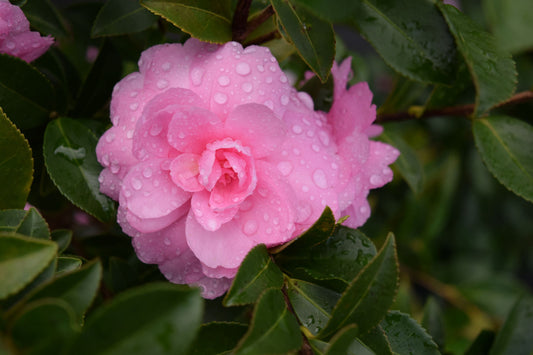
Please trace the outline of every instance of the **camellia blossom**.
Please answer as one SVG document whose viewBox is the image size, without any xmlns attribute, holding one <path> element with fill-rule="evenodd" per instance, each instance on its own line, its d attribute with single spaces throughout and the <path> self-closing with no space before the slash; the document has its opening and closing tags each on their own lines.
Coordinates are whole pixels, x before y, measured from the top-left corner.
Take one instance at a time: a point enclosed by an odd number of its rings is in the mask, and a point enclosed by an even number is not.
<svg viewBox="0 0 533 355">
<path fill-rule="evenodd" d="M 7 0 L 0 0 L 0 53 L 5 53 L 20 58 L 26 62 L 30 62 L 36 59 L 46 52 L 55 40 L 51 36 L 43 37 L 37 32 L 30 31 L 30 25 L 22 10 L 17 6 L 13 5 Z"/>
<path fill-rule="evenodd" d="M 348 214 L 347 226 L 361 226 L 371 214 L 367 199 L 369 189 L 380 187 L 392 179 L 390 165 L 400 153 L 392 146 L 369 140 L 369 134 L 379 129 L 371 124 L 375 118 L 375 106 L 371 104 L 372 95 L 366 83 L 360 83 L 346 90 L 350 69 L 350 59 L 333 67 L 334 85 L 334 103 L 329 113 L 314 111 L 312 97 L 294 89 L 267 48 L 256 46 L 244 48 L 234 41 L 221 46 L 190 39 L 184 44 L 166 44 L 155 46 L 143 52 L 139 61 L 139 71 L 128 75 L 115 86 L 110 109 L 112 126 L 100 139 L 96 149 L 99 162 L 105 167 L 99 178 L 101 191 L 119 202 L 118 221 L 125 233 L 133 237 L 133 246 L 142 262 L 157 264 L 166 278 L 175 283 L 200 285 L 206 298 L 216 298 L 227 290 L 246 254 L 256 245 L 262 243 L 270 247 L 292 240 L 317 221 L 326 205 L 330 207 L 337 218 Z"/>
</svg>

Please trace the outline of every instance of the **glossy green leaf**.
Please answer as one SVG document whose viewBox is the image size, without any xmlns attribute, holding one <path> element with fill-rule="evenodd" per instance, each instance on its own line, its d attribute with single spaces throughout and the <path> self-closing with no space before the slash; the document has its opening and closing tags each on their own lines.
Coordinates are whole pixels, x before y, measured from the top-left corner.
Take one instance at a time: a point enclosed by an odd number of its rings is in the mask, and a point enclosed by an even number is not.
<svg viewBox="0 0 533 355">
<path fill-rule="evenodd" d="M 199 294 L 199 290 L 167 283 L 160 283 L 146 285 L 120 294 L 109 303 L 99 308 L 88 318 L 81 335 L 74 344 L 71 352 L 80 355 L 105 354 L 112 354 L 117 355 L 134 353 L 155 355 L 164 354 L 187 354 L 200 326 L 202 315 L 203 301 Z"/>
<path fill-rule="evenodd" d="M 302 245 L 302 248 L 297 248 L 296 241 L 292 246 L 282 253 L 276 255 L 276 260 L 282 268 L 294 273 L 299 270 L 303 270 L 309 275 L 316 279 L 323 280 L 340 280 L 346 284 L 350 283 L 364 266 L 373 258 L 376 253 L 375 245 L 361 232 L 338 224 L 333 233 L 325 242 L 311 246 Z M 327 234 L 326 232 L 316 239 L 317 241 Z M 301 243 L 306 243 L 302 236 Z"/>
<path fill-rule="evenodd" d="M 520 52 L 533 49 L 533 36 L 530 35 L 533 33 L 533 13 L 531 10 L 531 2 L 528 0 L 514 0 L 511 2 L 503 0 L 483 0 L 483 7 L 484 12 L 499 46 L 500 47 L 513 53 L 520 53 Z"/>
<path fill-rule="evenodd" d="M 99 288 L 102 275 L 102 267 L 99 261 L 95 261 L 89 263 L 80 269 L 76 271 L 60 276 L 36 289 L 28 296 L 28 301 L 47 298 L 59 298 L 67 302 L 73 309 L 76 315 L 78 322 L 81 322 L 86 311 L 93 301 Z"/>
<path fill-rule="evenodd" d="M 141 4 L 153 13 L 162 17 L 193 37 L 200 39 L 200 40 L 215 43 L 224 43 L 230 41 L 232 37 L 231 27 L 232 19 L 229 0 L 221 0 L 217 1 L 205 0 L 141 0 Z"/>
<path fill-rule="evenodd" d="M 408 355 L 412 354 L 423 355 L 439 355 L 438 347 L 424 329 L 413 319 L 406 314 L 396 311 L 390 311 L 384 319 L 380 322 L 381 327 L 385 332 L 390 343 L 392 349 L 395 354 L 402 355 Z"/>
<path fill-rule="evenodd" d="M 484 330 L 480 332 L 480 333 L 468 348 L 463 355 L 484 355 L 489 354 L 491 348 L 494 341 L 495 335 L 493 331 Z"/>
<path fill-rule="evenodd" d="M 374 355 L 372 351 L 368 352 L 364 351 L 364 347 L 356 352 L 350 352 L 349 350 L 353 343 L 357 343 L 359 344 L 353 346 L 356 347 L 360 344 L 357 339 L 358 330 L 356 325 L 352 324 L 347 326 L 339 331 L 331 340 L 329 345 L 324 353 L 325 355 L 344 354 L 350 355 L 354 354 L 361 355 Z"/>
<path fill-rule="evenodd" d="M 49 34 L 56 38 L 67 37 L 68 35 L 68 31 L 65 24 L 65 20 L 54 4 L 49 0 L 40 0 L 38 1 L 28 1 L 22 8 L 32 27 L 33 27 L 43 34 Z"/>
<path fill-rule="evenodd" d="M 345 22 L 351 20 L 355 12 L 359 10 L 360 3 L 359 1 L 349 0 L 336 0 L 334 7 L 331 2 L 327 0 L 292 0 L 291 2 L 305 7 L 319 16 L 332 22 Z"/>
<path fill-rule="evenodd" d="M 338 330 L 349 324 L 355 323 L 358 327 L 360 333 L 364 334 L 378 323 L 387 312 L 393 301 L 397 291 L 399 270 L 396 252 L 394 236 L 390 233 L 383 246 L 377 255 L 369 262 L 348 287 L 331 313 L 331 318 L 327 325 L 318 335 L 321 339 L 328 338 Z"/>
<path fill-rule="evenodd" d="M 440 306 L 434 297 L 429 297 L 424 308 L 424 313 L 422 321 L 422 325 L 431 336 L 440 349 L 444 349 L 445 341 L 445 328 L 443 315 Z"/>
<path fill-rule="evenodd" d="M 287 0 L 270 0 L 271 3 L 277 16 L 278 22 L 281 27 L 282 33 L 288 41 L 294 44 L 298 53 L 301 57 L 322 81 L 325 82 L 329 75 L 335 54 L 335 36 L 331 24 L 317 17 L 303 8 L 297 9 L 292 6 Z"/>
<path fill-rule="evenodd" d="M 15 293 L 27 285 L 45 269 L 50 263 L 54 257 L 57 251 L 57 245 L 51 241 L 47 241 L 4 232 L 0 232 L 0 281 L 0 299 L 3 299 L 10 295 Z"/>
<path fill-rule="evenodd" d="M 336 292 L 321 286 L 301 280 L 291 279 L 287 279 L 287 294 L 295 313 L 299 319 L 301 324 L 307 328 L 313 335 L 317 334 L 323 329 L 330 319 L 330 315 L 334 307 L 341 295 Z"/>
<path fill-rule="evenodd" d="M 58 245 L 58 253 L 60 254 L 64 252 L 68 247 L 69 246 L 72 239 L 72 231 L 70 230 L 62 229 L 58 229 L 51 232 L 51 239 L 57 243 Z"/>
<path fill-rule="evenodd" d="M 393 350 L 392 352 L 391 346 L 387 337 L 381 326 L 379 324 L 368 332 L 364 334 L 360 335 L 360 338 L 366 346 L 373 350 L 376 354 L 383 355 L 393 355 Z"/>
<path fill-rule="evenodd" d="M 247 255 L 243 261 L 231 286 L 223 301 L 224 306 L 229 306 L 242 305 L 256 302 L 261 294 L 268 288 L 274 288 L 281 289 L 283 282 L 283 275 L 279 268 L 275 265 L 268 252 L 264 244 L 260 244 L 252 249 Z"/>
<path fill-rule="evenodd" d="M 76 100 L 76 105 L 73 111 L 73 115 L 83 117 L 89 117 L 100 110 L 107 105 L 111 97 L 113 87 L 120 80 L 122 73 L 122 68 L 121 53 L 111 44 L 110 40 L 105 40 L 99 50 L 98 56 L 92 65 L 90 70 L 82 85 Z"/>
<path fill-rule="evenodd" d="M 20 59 L 4 54 L 0 54 L 0 106 L 6 114 L 18 128 L 23 130 L 40 126 L 47 122 L 52 111 L 55 105 L 55 94 L 51 83 L 36 69 L 31 65 Z"/>
<path fill-rule="evenodd" d="M 493 36 L 486 32 L 476 23 L 456 8 L 439 2 L 438 6 L 443 14 L 455 39 L 458 49 L 468 66 L 476 88 L 476 109 L 473 115 L 482 115 L 492 107 L 506 100 L 513 94 L 516 84 L 516 71 L 514 62 L 509 54 L 498 47 Z"/>
<path fill-rule="evenodd" d="M 76 257 L 65 256 L 61 256 L 57 258 L 56 274 L 60 274 L 74 271 L 79 269 L 82 265 L 82 260 Z"/>
<path fill-rule="evenodd" d="M 63 195 L 76 205 L 102 221 L 109 221 L 114 219 L 115 209 L 113 201 L 99 192 L 98 176 L 102 168 L 97 161 L 95 150 L 97 139 L 89 129 L 74 120 L 66 118 L 60 118 L 51 122 L 45 131 L 43 148 L 46 167 L 51 178 Z"/>
<path fill-rule="evenodd" d="M 33 162 L 31 149 L 28 142 L 24 136 L 10 120 L 9 120 L 0 107 L 0 209 L 15 208 L 23 208 L 30 190 L 31 184 L 33 177 Z M 0 105 L 1 107 L 2 94 L 1 92 L 3 84 L 0 80 Z M 3 60 L 0 55 L 0 62 Z"/>
<path fill-rule="evenodd" d="M 533 350 L 533 337 L 530 335 L 533 328 L 533 297 L 526 294 L 519 298 L 511 311 L 507 317 L 504 324 L 501 329 L 497 334 L 492 348 L 489 355 L 505 355 L 530 354 Z"/>
<path fill-rule="evenodd" d="M 297 321 L 293 314 L 288 309 L 280 290 L 270 289 L 265 292 L 257 303 L 249 330 L 240 342 L 234 352 L 235 355 L 285 354 L 300 348 L 302 344 L 302 338 Z"/>
<path fill-rule="evenodd" d="M 124 260 L 118 257 L 112 256 L 109 260 L 109 272 L 108 277 L 111 290 L 115 293 L 119 293 L 126 289 L 135 285 L 137 281 L 136 277 L 137 275 L 134 269 Z"/>
<path fill-rule="evenodd" d="M 0 211 L 0 231 L 16 233 L 30 237 L 41 239 L 50 239 L 50 233 L 46 222 L 36 209 L 32 207 L 28 210 L 6 210 Z"/>
<path fill-rule="evenodd" d="M 148 10 L 140 5 L 138 1 L 124 0 L 112 0 L 105 3 L 99 12 L 92 29 L 92 36 L 101 36 L 116 35 L 139 32 L 144 30 L 155 24 L 157 17 L 149 12 Z"/>
<path fill-rule="evenodd" d="M 192 345 L 190 355 L 210 355 L 225 354 L 233 349 L 249 328 L 245 325 L 237 323 L 213 322 L 202 325 L 196 339 Z"/>
<path fill-rule="evenodd" d="M 10 331 L 12 341 L 24 354 L 47 355 L 61 354 L 69 343 L 80 331 L 80 327 L 76 320 L 76 316 L 69 304 L 59 299 L 45 299 L 28 304 L 18 313 L 17 317 L 13 320 Z"/>
<path fill-rule="evenodd" d="M 483 119 L 478 119 L 473 121 L 473 130 L 477 148 L 485 164 L 491 173 L 507 188 L 528 201 L 533 202 L 533 127 L 525 122 L 506 116 L 494 116 Z"/>
<path fill-rule="evenodd" d="M 379 136 L 379 140 L 387 143 L 393 146 L 400 151 L 400 155 L 394 164 L 413 192 L 417 194 L 423 190 L 424 178 L 423 166 L 414 149 L 405 142 L 400 133 L 393 125 L 384 125 L 384 132 Z"/>
</svg>

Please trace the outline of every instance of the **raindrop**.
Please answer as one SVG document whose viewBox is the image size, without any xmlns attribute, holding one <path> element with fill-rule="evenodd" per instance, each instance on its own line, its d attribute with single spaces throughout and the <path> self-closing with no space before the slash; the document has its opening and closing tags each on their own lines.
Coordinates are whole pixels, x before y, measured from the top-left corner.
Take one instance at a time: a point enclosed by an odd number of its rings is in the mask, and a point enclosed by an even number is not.
<svg viewBox="0 0 533 355">
<path fill-rule="evenodd" d="M 316 144 L 314 144 L 313 143 L 312 148 L 315 152 L 319 152 L 320 151 L 320 147 Z"/>
<path fill-rule="evenodd" d="M 287 76 L 284 74 L 282 74 L 279 78 L 280 82 L 285 83 L 288 81 Z"/>
<path fill-rule="evenodd" d="M 163 89 L 167 87 L 168 85 L 168 81 L 164 79 L 160 79 L 162 80 L 158 80 L 157 85 L 157 86 L 159 89 Z"/>
<path fill-rule="evenodd" d="M 149 178 L 151 177 L 153 172 L 151 168 L 150 167 L 146 167 L 143 171 L 143 175 L 145 178 Z"/>
<path fill-rule="evenodd" d="M 247 82 L 244 82 L 246 83 L 243 83 L 241 87 L 244 92 L 249 93 L 251 92 L 253 87 L 251 83 Z"/>
<path fill-rule="evenodd" d="M 161 67 L 163 71 L 167 72 L 169 71 L 171 67 L 171 63 L 170 62 L 166 62 L 164 63 L 163 63 Z"/>
<path fill-rule="evenodd" d="M 15 43 L 13 42 L 8 42 L 6 45 L 7 48 L 10 49 L 14 49 L 15 47 Z"/>
<path fill-rule="evenodd" d="M 115 138 L 115 133 L 113 132 L 109 132 L 111 133 L 107 134 L 105 139 L 107 143 L 112 143 Z"/>
<path fill-rule="evenodd" d="M 258 65 L 257 68 L 259 72 L 264 72 L 265 69 L 263 65 Z"/>
<path fill-rule="evenodd" d="M 113 174 L 117 174 L 120 170 L 120 165 L 116 164 L 111 164 L 110 169 Z"/>
<path fill-rule="evenodd" d="M 272 101 L 270 100 L 268 100 L 264 102 L 264 105 L 271 109 L 272 110 L 274 109 L 274 105 Z"/>
<path fill-rule="evenodd" d="M 277 167 L 280 172 L 283 176 L 287 176 L 292 172 L 293 166 L 290 162 L 286 161 L 281 161 L 283 162 L 278 163 Z"/>
<path fill-rule="evenodd" d="M 138 92 L 136 91 L 132 91 L 129 96 L 132 98 L 136 97 L 138 96 Z"/>
<path fill-rule="evenodd" d="M 80 160 L 85 158 L 86 154 L 86 152 L 85 148 L 81 147 L 76 149 L 69 147 L 68 147 L 61 145 L 54 150 L 54 154 L 58 155 L 62 155 L 70 161 L 75 161 Z"/>
<path fill-rule="evenodd" d="M 150 133 L 151 136 L 158 136 L 161 132 L 163 128 L 161 124 L 155 123 L 151 128 L 149 133 Z"/>
<path fill-rule="evenodd" d="M 99 183 L 102 184 L 104 182 L 104 178 L 101 174 L 98 178 Z"/>
<path fill-rule="evenodd" d="M 325 189 L 328 187 L 327 180 L 325 172 L 321 169 L 318 169 L 314 171 L 313 176 L 313 180 L 317 187 L 324 189 Z"/>
<path fill-rule="evenodd" d="M 133 137 L 134 131 L 132 130 L 128 130 L 126 133 L 126 137 L 129 139 L 131 139 Z"/>
<path fill-rule="evenodd" d="M 289 102 L 289 97 L 285 95 L 282 95 L 280 99 L 282 105 L 284 105 L 284 106 L 288 104 Z"/>
<path fill-rule="evenodd" d="M 191 79 L 193 84 L 197 86 L 201 85 L 203 79 L 204 71 L 205 70 L 198 68 L 196 68 L 191 71 Z"/>
<path fill-rule="evenodd" d="M 247 235 L 249 236 L 254 235 L 258 228 L 258 225 L 256 221 L 254 220 L 249 220 L 244 224 L 243 228 L 243 232 Z"/>
<path fill-rule="evenodd" d="M 294 125 L 292 128 L 292 131 L 296 134 L 301 134 L 302 132 L 302 127 L 298 125 Z"/>
<path fill-rule="evenodd" d="M 368 210 L 367 206 L 361 206 L 359 210 L 361 214 L 366 214 Z"/>
<path fill-rule="evenodd" d="M 214 101 L 219 104 L 224 104 L 226 103 L 228 98 L 226 94 L 218 92 L 214 94 Z"/>
<path fill-rule="evenodd" d="M 265 81 L 266 83 L 271 84 L 273 81 L 272 76 L 271 78 L 270 76 L 266 78 Z"/>
<path fill-rule="evenodd" d="M 308 94 L 305 92 L 298 92 L 297 96 L 304 105 L 311 110 L 315 109 L 314 108 L 314 104 L 312 99 L 309 94 Z"/>
<path fill-rule="evenodd" d="M 242 76 L 248 75 L 251 71 L 250 66 L 247 64 L 249 63 L 242 62 L 236 65 L 235 71 L 240 75 L 244 75 Z"/>
<path fill-rule="evenodd" d="M 309 187 L 305 185 L 303 185 L 302 188 L 301 188 L 303 192 L 309 192 Z"/>
<path fill-rule="evenodd" d="M 141 189 L 143 184 L 142 183 L 138 178 L 133 177 L 131 181 L 131 185 L 135 190 L 139 190 Z"/>
<path fill-rule="evenodd" d="M 223 87 L 228 86 L 230 84 L 230 80 L 229 77 L 225 76 L 220 76 L 217 81 L 218 81 L 218 84 Z"/>
<path fill-rule="evenodd" d="M 294 148 L 293 151 L 294 154 L 298 156 L 299 154 L 300 156 L 300 150 L 298 148 Z"/>
<path fill-rule="evenodd" d="M 324 146 L 328 146 L 329 144 L 330 139 L 328 135 L 325 131 L 320 131 L 318 134 L 318 136 L 320 140 Z"/>
<path fill-rule="evenodd" d="M 382 182 L 382 180 L 380 176 L 378 175 L 372 175 L 370 178 L 370 184 L 375 186 L 381 184 Z"/>
<path fill-rule="evenodd" d="M 171 244 L 170 240 L 168 239 L 170 238 L 164 238 L 164 244 L 168 246 Z"/>
<path fill-rule="evenodd" d="M 139 104 L 137 103 L 131 103 L 129 107 L 131 111 L 133 111 L 137 110 L 137 109 L 139 106 Z"/>
</svg>

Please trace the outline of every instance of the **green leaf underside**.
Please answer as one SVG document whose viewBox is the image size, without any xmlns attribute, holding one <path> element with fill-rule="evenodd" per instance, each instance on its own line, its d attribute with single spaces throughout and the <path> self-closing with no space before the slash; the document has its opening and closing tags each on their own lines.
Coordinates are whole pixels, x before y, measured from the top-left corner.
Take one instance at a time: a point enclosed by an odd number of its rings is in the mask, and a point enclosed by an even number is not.
<svg viewBox="0 0 533 355">
<path fill-rule="evenodd" d="M 533 298 L 527 294 L 520 297 L 507 317 L 504 324 L 495 339 L 490 354 L 491 355 L 530 354 L 533 348 L 533 337 L 530 335 L 533 328 Z"/>
<path fill-rule="evenodd" d="M 56 38 L 66 37 L 68 32 L 65 26 L 65 21 L 55 6 L 48 0 L 41 0 L 39 1 L 29 1 L 24 5 L 23 10 L 31 25 L 33 27 L 43 34 L 49 34 Z"/>
<path fill-rule="evenodd" d="M 331 24 L 317 17 L 303 8 L 295 9 L 288 1 L 280 0 L 270 0 L 278 19 L 279 24 L 282 28 L 282 33 L 289 42 L 293 43 L 302 59 L 306 62 L 316 75 L 320 78 L 322 82 L 326 81 L 330 72 L 335 54 L 335 36 Z"/>
<path fill-rule="evenodd" d="M 49 81 L 35 68 L 21 59 L 4 54 L 0 54 L 0 106 L 4 112 L 17 127 L 22 130 L 37 127 L 43 124 L 47 121 L 55 103 L 55 96 L 53 88 Z"/>
<path fill-rule="evenodd" d="M 437 346 L 432 339 L 420 325 L 406 314 L 396 311 L 390 311 L 380 324 L 382 329 L 384 330 L 391 346 L 392 350 L 395 354 L 440 355 L 440 353 Z"/>
<path fill-rule="evenodd" d="M 15 293 L 27 285 L 45 269 L 50 263 L 54 257 L 57 251 L 57 246 L 54 242 L 37 239 L 32 238 L 10 233 L 0 232 L 0 279 L 2 282 L 0 285 L 0 299 L 3 299 L 10 295 Z"/>
<path fill-rule="evenodd" d="M 51 239 L 57 243 L 59 249 L 58 253 L 60 254 L 64 252 L 68 247 L 69 246 L 72 239 L 72 231 L 64 229 L 59 229 L 51 232 Z"/>
<path fill-rule="evenodd" d="M 0 209 L 15 208 L 23 208 L 30 190 L 31 183 L 33 178 L 33 161 L 31 149 L 26 139 L 13 123 L 9 120 L 0 107 Z M 0 88 L 0 106 L 2 105 L 1 98 L 2 94 Z M 0 87 L 2 85 L 0 80 Z M 2 58 L 0 57 L 0 63 Z"/>
<path fill-rule="evenodd" d="M 62 352 L 61 349 L 65 347 L 71 339 L 75 337 L 80 331 L 80 327 L 76 319 L 76 315 L 68 303 L 60 299 L 49 298 L 30 303 L 22 309 L 14 320 L 11 329 L 12 339 L 16 346 L 27 354 L 57 354 Z"/>
<path fill-rule="evenodd" d="M 517 119 L 506 116 L 494 116 L 484 119 L 478 119 L 473 121 L 473 130 L 477 148 L 485 164 L 491 173 L 507 188 L 528 201 L 533 202 L 533 127 L 526 123 Z"/>
<path fill-rule="evenodd" d="M 120 35 L 121 34 L 143 31 L 153 25 L 156 21 L 157 17 L 149 12 L 136 1 L 126 0 L 111 0 L 106 3 L 99 12 L 92 29 L 92 36 Z"/>
<path fill-rule="evenodd" d="M 292 279 L 288 279 L 287 294 L 291 302 L 293 308 L 302 325 L 303 325 L 314 335 L 318 334 L 328 322 L 330 318 L 330 314 L 341 295 L 336 292 L 321 286 L 301 280 Z"/>
<path fill-rule="evenodd" d="M 360 339 L 377 354 L 382 355 L 393 355 L 393 352 L 387 336 L 380 325 L 378 325 L 365 334 L 361 335 Z"/>
<path fill-rule="evenodd" d="M 190 355 L 215 355 L 225 353 L 231 350 L 236 346 L 238 342 L 246 332 L 248 328 L 247 326 L 239 323 L 215 322 L 203 324 L 193 345 L 192 346 Z"/>
<path fill-rule="evenodd" d="M 198 39 L 209 42 L 221 44 L 230 41 L 232 37 L 231 28 L 231 24 L 230 1 L 226 0 L 210 1 L 212 0 L 141 0 L 141 5 L 145 7 L 152 12 L 161 16 L 185 32 Z"/>
<path fill-rule="evenodd" d="M 382 248 L 379 252 L 364 268 L 350 284 L 336 305 L 331 314 L 331 318 L 324 329 L 318 335 L 319 338 L 324 339 L 329 337 L 338 330 L 349 324 L 354 323 L 358 326 L 359 331 L 362 335 L 379 323 L 391 305 L 396 294 L 399 274 L 394 236 L 390 233 Z"/>
<path fill-rule="evenodd" d="M 46 222 L 36 209 L 32 207 L 28 210 L 6 210 L 0 211 L 0 231 L 15 233 L 30 237 L 48 240 L 50 239 L 50 233 Z"/>
<path fill-rule="evenodd" d="M 297 321 L 287 307 L 282 294 L 280 290 L 270 289 L 263 294 L 256 306 L 250 328 L 238 345 L 234 352 L 237 355 L 285 354 L 300 348 L 302 344 L 302 338 Z"/>
<path fill-rule="evenodd" d="M 498 47 L 493 36 L 486 32 L 477 24 L 453 6 L 438 2 L 438 6 L 444 16 L 455 39 L 458 49 L 468 66 L 476 88 L 476 109 L 473 115 L 482 115 L 492 107 L 511 97 L 515 89 L 517 75 L 514 62 L 509 54 Z"/>
<path fill-rule="evenodd" d="M 82 209 L 103 221 L 114 220 L 115 210 L 114 202 L 99 192 L 98 176 L 102 168 L 97 161 L 95 150 L 97 139 L 89 129 L 74 120 L 66 118 L 59 118 L 49 124 L 45 132 L 43 149 L 46 166 L 51 179 L 65 197 Z"/>
<path fill-rule="evenodd" d="M 102 266 L 98 261 L 89 263 L 80 269 L 76 271 L 60 276 L 49 283 L 43 285 L 33 291 L 28 297 L 28 301 L 49 298 L 58 298 L 63 300 L 71 306 L 76 315 L 78 322 L 81 322 L 86 311 L 94 299 L 99 288 L 102 275 Z"/>
<path fill-rule="evenodd" d="M 153 355 L 166 354 L 187 354 L 200 326 L 202 314 L 203 302 L 199 294 L 199 290 L 166 283 L 156 283 L 147 285 L 121 293 L 109 303 L 97 309 L 87 321 L 80 336 L 71 348 L 78 355 L 102 354 L 149 354 Z"/>
<path fill-rule="evenodd" d="M 456 50 L 451 36 L 445 22 L 433 3 L 427 0 L 388 0 L 384 1 L 372 0 L 363 0 L 360 5 L 352 12 L 353 20 L 361 33 L 392 68 L 403 75 L 421 82 L 432 83 L 451 84 L 456 68 Z"/>
<path fill-rule="evenodd" d="M 350 355 L 349 349 L 353 343 L 357 341 L 356 337 L 358 333 L 357 326 L 353 324 L 340 330 L 332 339 L 324 354 L 324 355 L 345 354 Z M 368 354 L 362 353 L 359 355 L 366 355 Z"/>
<path fill-rule="evenodd" d="M 230 288 L 222 303 L 226 306 L 243 305 L 255 302 L 264 291 L 269 288 L 275 288 L 280 289 L 283 284 L 283 275 L 281 271 L 274 263 L 270 257 L 265 245 L 261 244 L 252 249 L 244 259 Z"/>
</svg>

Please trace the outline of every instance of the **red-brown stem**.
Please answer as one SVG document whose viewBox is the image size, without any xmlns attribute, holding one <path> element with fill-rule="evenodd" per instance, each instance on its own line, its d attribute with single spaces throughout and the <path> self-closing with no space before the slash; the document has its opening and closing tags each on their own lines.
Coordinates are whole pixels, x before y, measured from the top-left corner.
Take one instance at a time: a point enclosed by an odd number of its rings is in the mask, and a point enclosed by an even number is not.
<svg viewBox="0 0 533 355">
<path fill-rule="evenodd" d="M 376 123 L 380 123 L 396 121 L 403 121 L 412 119 L 416 119 L 440 116 L 469 116 L 473 114 L 475 108 L 475 104 L 470 104 L 466 105 L 462 105 L 424 111 L 421 116 L 417 116 L 414 112 L 402 112 L 378 114 L 376 119 Z M 521 103 L 533 100 L 533 91 L 525 91 L 517 94 L 495 106 L 497 108 L 509 105 Z"/>
<path fill-rule="evenodd" d="M 245 34 L 247 31 L 247 21 L 252 0 L 239 0 L 234 15 L 232 23 L 232 40 L 240 42 L 245 38 Z"/>
<path fill-rule="evenodd" d="M 252 40 L 245 43 L 246 46 L 253 45 L 260 45 L 271 40 L 275 39 L 280 38 L 280 33 L 276 30 L 259 37 L 255 38 Z"/>
</svg>

